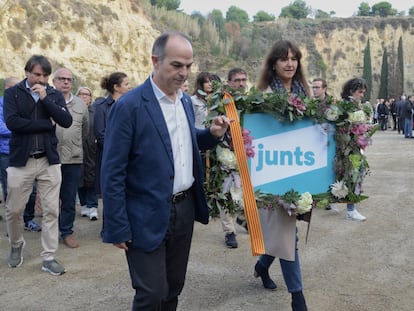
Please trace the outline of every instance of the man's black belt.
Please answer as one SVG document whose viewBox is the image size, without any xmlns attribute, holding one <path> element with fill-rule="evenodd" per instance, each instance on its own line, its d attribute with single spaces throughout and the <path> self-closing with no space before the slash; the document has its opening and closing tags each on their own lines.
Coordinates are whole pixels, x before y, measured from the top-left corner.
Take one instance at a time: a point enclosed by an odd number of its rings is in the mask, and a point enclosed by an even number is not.
<svg viewBox="0 0 414 311">
<path fill-rule="evenodd" d="M 174 204 L 176 204 L 182 201 L 189 195 L 190 191 L 191 190 L 186 190 L 177 193 L 172 196 L 171 202 Z"/>
<path fill-rule="evenodd" d="M 30 158 L 38 159 L 46 156 L 46 152 L 41 152 L 39 153 L 34 153 L 29 155 Z"/>
</svg>

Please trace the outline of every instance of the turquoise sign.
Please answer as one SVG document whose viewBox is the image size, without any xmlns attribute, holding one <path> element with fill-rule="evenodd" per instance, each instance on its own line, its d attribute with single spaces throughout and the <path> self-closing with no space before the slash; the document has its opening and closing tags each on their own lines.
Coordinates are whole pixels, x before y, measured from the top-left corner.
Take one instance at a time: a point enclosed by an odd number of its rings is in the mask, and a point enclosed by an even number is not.
<svg viewBox="0 0 414 311">
<path fill-rule="evenodd" d="M 335 153 L 334 126 L 327 123 L 320 124 L 308 119 L 297 120 L 293 122 L 281 122 L 268 114 L 259 113 L 255 114 L 245 114 L 243 127 L 249 130 L 253 140 L 255 156 L 247 161 L 254 190 L 259 190 L 265 193 L 276 194 L 283 194 L 292 189 L 301 193 L 308 192 L 315 194 L 327 192 L 331 184 L 335 182 L 334 163 Z"/>
</svg>

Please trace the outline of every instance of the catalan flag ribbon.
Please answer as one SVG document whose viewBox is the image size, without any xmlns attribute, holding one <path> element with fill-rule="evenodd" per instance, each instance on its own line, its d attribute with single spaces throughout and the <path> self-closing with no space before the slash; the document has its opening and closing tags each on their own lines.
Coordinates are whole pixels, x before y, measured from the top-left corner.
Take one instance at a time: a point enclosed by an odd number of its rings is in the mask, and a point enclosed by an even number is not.
<svg viewBox="0 0 414 311">
<path fill-rule="evenodd" d="M 252 254 L 255 256 L 265 253 L 265 249 L 258 211 L 257 209 L 255 196 L 249 173 L 241 128 L 235 103 L 232 96 L 228 93 L 226 91 L 224 95 L 225 107 L 227 117 L 234 120 L 230 125 L 230 130 L 231 134 L 240 175 L 242 183 L 242 187 L 244 202 L 244 208 L 251 242 Z"/>
</svg>

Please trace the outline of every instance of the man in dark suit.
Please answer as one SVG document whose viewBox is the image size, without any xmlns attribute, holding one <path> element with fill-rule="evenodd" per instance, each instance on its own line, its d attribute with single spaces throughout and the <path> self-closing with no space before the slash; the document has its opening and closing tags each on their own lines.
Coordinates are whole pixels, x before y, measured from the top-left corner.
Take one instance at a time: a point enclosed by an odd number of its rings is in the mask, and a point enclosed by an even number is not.
<svg viewBox="0 0 414 311">
<path fill-rule="evenodd" d="M 140 86 L 127 93 L 114 104 L 108 118 L 103 155 L 101 184 L 105 217 L 104 221 L 103 240 L 125 250 L 133 287 L 136 291 L 133 303 L 133 310 L 176 310 L 179 296 L 184 285 L 185 277 L 193 230 L 194 220 L 207 224 L 209 217 L 203 189 L 203 175 L 199 151 L 213 147 L 225 133 L 230 123 L 226 117 L 222 116 L 214 119 L 210 128 L 199 130 L 194 127 L 194 114 L 190 97 L 182 92 L 181 87 L 187 78 L 193 61 L 192 43 L 183 33 L 171 32 L 162 35 L 156 39 L 152 51 L 153 72 L 147 80 Z"/>
</svg>

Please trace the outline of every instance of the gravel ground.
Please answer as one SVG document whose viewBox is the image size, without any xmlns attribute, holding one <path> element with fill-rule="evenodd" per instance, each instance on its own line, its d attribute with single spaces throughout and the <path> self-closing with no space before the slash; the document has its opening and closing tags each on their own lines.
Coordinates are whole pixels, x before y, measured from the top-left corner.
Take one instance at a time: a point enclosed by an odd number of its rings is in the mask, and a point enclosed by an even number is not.
<svg viewBox="0 0 414 311">
<path fill-rule="evenodd" d="M 359 211 L 368 218 L 364 224 L 345 220 L 345 204 L 336 205 L 337 211 L 314 210 L 309 238 L 305 245 L 306 223 L 298 223 L 300 240 L 299 244 L 305 296 L 310 311 L 368 311 L 413 310 L 414 282 L 414 214 L 412 188 L 414 183 L 413 165 L 414 161 L 414 139 L 405 139 L 394 131 L 386 131 L 375 134 L 373 144 L 366 150 L 372 172 L 365 181 L 365 193 L 371 197 L 357 206 Z M 0 223 L 0 310 L 24 311 L 75 310 L 130 310 L 133 293 L 123 252 L 110 245 L 101 243 L 99 236 L 101 221 L 92 222 L 78 215 L 75 225 L 75 233 L 81 245 L 76 249 L 70 249 L 61 243 L 58 253 L 58 259 L 68 269 L 66 274 L 56 277 L 40 271 L 40 244 L 39 233 L 25 232 L 26 243 L 23 266 L 11 270 L 6 266 L 9 249 L 4 218 Z M 253 269 L 256 259 L 251 255 L 249 235 L 240 227 L 238 233 L 239 249 L 226 249 L 220 221 L 213 221 L 207 226 L 196 224 L 186 283 L 180 301 L 178 311 L 221 311 L 290 310 L 290 296 L 287 292 L 277 260 L 269 271 L 278 285 L 277 291 L 268 291 L 263 288 L 259 279 L 253 278 Z M 4 215 L 4 210 L 0 209 L 0 215 Z"/>
</svg>

